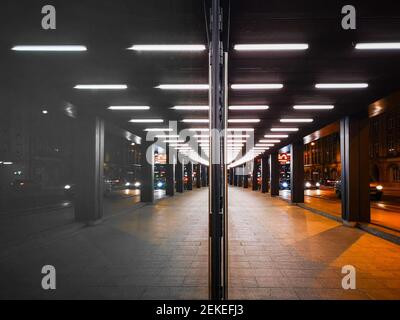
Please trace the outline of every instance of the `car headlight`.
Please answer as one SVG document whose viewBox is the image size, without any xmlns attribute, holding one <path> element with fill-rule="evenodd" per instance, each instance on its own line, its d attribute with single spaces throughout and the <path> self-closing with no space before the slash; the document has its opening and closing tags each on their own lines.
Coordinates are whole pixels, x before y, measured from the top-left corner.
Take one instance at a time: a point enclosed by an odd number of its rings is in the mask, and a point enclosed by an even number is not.
<svg viewBox="0 0 400 320">
<path fill-rule="evenodd" d="M 311 186 L 311 183 L 308 182 L 304 185 L 308 188 L 312 187 Z"/>
<path fill-rule="evenodd" d="M 320 183 L 317 182 L 316 185 L 316 187 L 320 187 Z"/>
<path fill-rule="evenodd" d="M 288 186 L 288 183 L 286 182 L 285 182 L 281 185 L 285 188 L 289 187 Z"/>
<path fill-rule="evenodd" d="M 163 183 L 162 182 L 158 182 L 157 185 L 157 187 L 162 187 L 163 185 Z"/>
<path fill-rule="evenodd" d="M 71 188 L 71 186 L 69 185 L 65 185 L 64 188 L 66 190 L 70 190 Z"/>
<path fill-rule="evenodd" d="M 130 185 L 130 183 L 128 182 L 124 184 L 126 185 L 124 186 L 129 187 Z"/>
<path fill-rule="evenodd" d="M 376 189 L 379 191 L 383 190 L 383 186 L 382 185 L 378 185 L 377 187 L 376 185 Z"/>
<path fill-rule="evenodd" d="M 133 185 L 136 187 L 140 187 L 141 185 L 141 183 L 139 182 L 137 182 Z"/>
</svg>

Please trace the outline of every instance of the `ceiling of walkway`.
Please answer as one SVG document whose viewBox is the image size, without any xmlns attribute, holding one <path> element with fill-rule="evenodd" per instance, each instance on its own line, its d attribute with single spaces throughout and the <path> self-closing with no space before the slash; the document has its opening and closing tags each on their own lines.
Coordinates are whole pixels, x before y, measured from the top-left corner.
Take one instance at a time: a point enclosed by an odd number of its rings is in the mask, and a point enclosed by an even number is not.
<svg viewBox="0 0 400 320">
<path fill-rule="evenodd" d="M 165 52 L 136 52 L 126 48 L 140 44 L 194 44 L 207 45 L 206 25 L 203 2 L 199 0 L 94 1 L 90 0 L 50 1 L 57 9 L 57 30 L 45 31 L 41 28 L 41 9 L 48 1 L 36 1 L 2 0 L 0 40 L 1 78 L 0 94 L 5 107 L 18 106 L 41 109 L 59 108 L 63 102 L 69 102 L 81 109 L 96 113 L 139 135 L 143 135 L 143 129 L 154 125 L 128 123 L 131 118 L 159 118 L 164 120 L 164 126 L 168 121 L 192 118 L 207 118 L 207 111 L 173 111 L 172 106 L 193 105 L 208 105 L 208 91 L 165 91 L 154 87 L 163 84 L 208 84 L 208 51 L 187 53 Z M 283 84 L 283 88 L 276 90 L 229 90 L 229 105 L 268 105 L 270 109 L 254 111 L 232 110 L 228 113 L 231 119 L 260 119 L 259 123 L 234 124 L 235 127 L 254 127 L 257 140 L 269 133 L 272 127 L 298 127 L 300 131 L 292 134 L 278 146 L 283 146 L 295 137 L 304 136 L 344 115 L 367 109 L 369 104 L 400 88 L 400 50 L 356 50 L 354 44 L 366 42 L 400 42 L 400 10 L 396 1 L 351 1 L 356 8 L 357 20 L 356 30 L 343 30 L 341 26 L 341 9 L 348 1 L 278 1 L 235 0 L 231 2 L 229 84 Z M 236 44 L 282 44 L 287 43 L 308 43 L 308 49 L 297 51 L 269 51 L 247 52 L 234 50 Z M 15 45 L 66 45 L 86 45 L 86 52 L 60 52 L 56 53 L 18 52 L 10 50 Z M 368 89 L 323 90 L 314 88 L 316 83 L 368 83 Z M 127 84 L 127 90 L 105 91 L 90 91 L 73 89 L 77 84 Z M 113 105 L 130 105 L 151 106 L 149 111 L 111 111 L 106 108 Z M 335 105 L 333 110 L 294 110 L 293 105 Z M 311 118 L 314 122 L 302 124 L 281 124 L 281 118 Z"/>
</svg>

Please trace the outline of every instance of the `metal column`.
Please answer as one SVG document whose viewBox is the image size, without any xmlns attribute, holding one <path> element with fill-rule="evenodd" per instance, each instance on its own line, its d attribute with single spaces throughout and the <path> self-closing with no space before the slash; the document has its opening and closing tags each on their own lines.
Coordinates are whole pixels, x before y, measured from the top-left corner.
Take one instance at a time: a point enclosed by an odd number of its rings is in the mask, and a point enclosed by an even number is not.
<svg viewBox="0 0 400 320">
<path fill-rule="evenodd" d="M 154 202 L 154 141 L 145 141 L 145 139 L 142 139 L 142 143 L 141 148 L 142 148 L 141 171 L 141 191 L 140 196 L 141 202 L 150 203 Z"/>
<path fill-rule="evenodd" d="M 278 153 L 276 152 L 277 153 L 272 153 L 270 156 L 270 180 L 271 196 L 279 196 L 279 185 L 280 167 L 278 159 Z"/>
<path fill-rule="evenodd" d="M 291 144 L 291 159 L 290 163 L 291 173 L 290 180 L 291 178 L 291 203 L 304 203 L 304 144 L 302 139 Z"/>
<path fill-rule="evenodd" d="M 82 114 L 77 119 L 76 123 L 75 138 L 77 149 L 74 153 L 74 170 L 76 185 L 75 210 L 75 220 L 84 222 L 91 223 L 102 218 L 103 214 L 103 198 L 104 184 L 103 180 L 104 170 L 104 121 L 97 117 Z"/>
<path fill-rule="evenodd" d="M 187 190 L 193 190 L 193 166 L 192 162 L 189 162 L 187 165 Z"/>
<path fill-rule="evenodd" d="M 267 193 L 268 191 L 268 170 L 269 172 L 268 164 L 268 160 L 264 155 L 261 159 L 261 192 L 263 193 Z"/>
<path fill-rule="evenodd" d="M 197 188 L 201 188 L 201 165 L 200 163 L 196 165 L 196 186 Z"/>
<path fill-rule="evenodd" d="M 182 157 L 181 159 L 178 159 L 175 167 L 175 171 L 176 187 L 176 192 L 179 193 L 183 193 L 184 191 L 184 165 L 182 162 L 184 161 Z"/>
<path fill-rule="evenodd" d="M 258 190 L 257 167 L 257 159 L 254 159 L 253 163 L 252 180 L 252 189 L 253 191 L 257 191 Z"/>
<path fill-rule="evenodd" d="M 176 155 L 176 151 L 172 148 L 167 145 L 166 151 L 167 155 L 166 174 L 166 195 L 170 196 L 174 196 L 175 192 L 175 171 Z"/>
<path fill-rule="evenodd" d="M 213 300 L 222 300 L 227 298 L 227 244 L 225 231 L 227 226 L 226 211 L 227 192 L 226 169 L 225 159 L 226 155 L 226 135 L 222 134 L 227 126 L 227 112 L 225 104 L 227 101 L 227 72 L 226 65 L 224 71 L 224 65 L 227 61 L 227 56 L 224 57 L 223 50 L 222 34 L 223 30 L 223 14 L 220 0 L 212 0 L 210 16 L 210 54 L 209 58 L 210 74 L 210 109 L 209 113 L 210 125 L 210 139 L 209 196 L 209 298 Z"/>
<path fill-rule="evenodd" d="M 367 116 L 361 117 L 349 116 L 342 119 L 340 123 L 340 136 L 341 158 L 342 171 L 341 184 L 342 217 L 345 223 L 353 224 L 356 222 L 370 222 L 370 218 L 369 173 L 369 120 Z"/>
</svg>

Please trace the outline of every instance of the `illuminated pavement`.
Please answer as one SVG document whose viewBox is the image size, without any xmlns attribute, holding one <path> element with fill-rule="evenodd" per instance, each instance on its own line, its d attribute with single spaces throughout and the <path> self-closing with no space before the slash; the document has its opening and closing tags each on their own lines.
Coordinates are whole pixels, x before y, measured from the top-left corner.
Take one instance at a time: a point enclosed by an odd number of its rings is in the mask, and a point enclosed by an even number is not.
<svg viewBox="0 0 400 320">
<path fill-rule="evenodd" d="M 400 198 L 395 194 L 383 197 L 382 201 L 371 201 L 371 222 L 375 224 L 385 226 L 400 231 Z M 305 190 L 305 196 L 304 203 L 311 208 L 336 216 L 341 217 L 341 204 L 340 199 L 337 198 L 332 189 L 326 189 L 324 190 Z M 290 190 L 284 190 L 280 192 L 280 196 L 285 199 L 290 199 Z"/>
<path fill-rule="evenodd" d="M 63 228 L 53 232 L 44 232 L 22 243 L 16 244 L 0 251 L 0 298 L 141 299 L 207 299 L 208 248 L 207 235 L 207 188 L 160 200 L 154 205 L 134 209 L 110 216 L 99 225 L 83 228 Z M 387 299 L 400 297 L 400 247 L 357 229 L 352 229 L 276 198 L 239 188 L 230 188 L 230 299 Z M 345 292 L 341 287 L 341 266 L 351 264 L 358 269 L 357 290 Z M 41 267 L 46 264 L 55 265 L 57 272 L 57 290 L 48 292 L 41 289 Z"/>
</svg>

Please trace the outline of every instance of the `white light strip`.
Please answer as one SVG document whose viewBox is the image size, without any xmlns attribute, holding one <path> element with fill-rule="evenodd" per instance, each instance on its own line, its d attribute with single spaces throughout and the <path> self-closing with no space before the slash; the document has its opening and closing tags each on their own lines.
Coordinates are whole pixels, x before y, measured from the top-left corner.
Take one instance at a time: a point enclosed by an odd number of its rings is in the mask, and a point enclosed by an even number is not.
<svg viewBox="0 0 400 320">
<path fill-rule="evenodd" d="M 179 138 L 179 135 L 157 135 L 154 137 L 159 138 Z"/>
<path fill-rule="evenodd" d="M 184 140 L 164 140 L 164 143 L 173 143 L 177 144 L 179 143 L 183 143 L 186 141 Z"/>
<path fill-rule="evenodd" d="M 194 52 L 203 51 L 206 49 L 205 45 L 164 45 L 166 44 L 162 45 L 158 44 L 160 45 L 132 45 L 132 46 L 128 48 L 128 50 L 141 51 L 152 51 L 171 52 Z"/>
<path fill-rule="evenodd" d="M 266 140 L 262 139 L 258 141 L 261 143 L 279 143 L 282 141 L 280 140 L 274 140 L 270 139 L 272 140 Z"/>
<path fill-rule="evenodd" d="M 272 147 L 275 145 L 273 144 L 265 144 L 259 143 L 254 146 L 256 147 Z"/>
<path fill-rule="evenodd" d="M 277 89 L 281 89 L 283 88 L 283 84 L 232 84 L 231 87 L 231 89 L 236 90 L 266 90 Z"/>
<path fill-rule="evenodd" d="M 288 138 L 289 136 L 290 135 L 282 134 L 284 135 L 276 134 L 267 134 L 269 135 L 264 135 L 265 138 Z"/>
<path fill-rule="evenodd" d="M 229 118 L 228 123 L 259 123 L 260 121 L 260 119 L 230 119 Z"/>
<path fill-rule="evenodd" d="M 171 128 L 147 128 L 145 129 L 144 130 L 144 131 L 151 132 L 170 132 L 174 130 Z"/>
<path fill-rule="evenodd" d="M 148 106 L 112 106 L 108 107 L 109 110 L 126 111 L 143 110 L 148 110 L 151 108 Z"/>
<path fill-rule="evenodd" d="M 400 42 L 389 42 L 385 43 L 357 43 L 355 47 L 356 49 L 365 50 L 377 50 L 382 49 L 380 50 L 400 49 Z"/>
<path fill-rule="evenodd" d="M 298 43 L 296 44 L 239 44 L 234 46 L 234 49 L 238 51 L 284 51 L 301 50 L 305 50 L 309 48 L 309 45 L 304 43 Z"/>
<path fill-rule="evenodd" d="M 12 50 L 17 51 L 34 51 L 53 52 L 72 52 L 87 51 L 87 50 L 86 46 L 78 45 L 17 45 L 12 48 Z"/>
<path fill-rule="evenodd" d="M 234 135 L 227 135 L 227 138 L 249 138 L 250 136 L 251 135 L 246 135 L 236 134 L 238 135 L 232 134 Z"/>
<path fill-rule="evenodd" d="M 170 109 L 179 110 L 198 111 L 209 110 L 209 106 L 197 106 L 191 105 L 193 106 L 175 106 Z"/>
<path fill-rule="evenodd" d="M 230 143 L 245 143 L 248 141 L 246 140 L 235 139 L 233 140 L 227 140 L 228 145 Z"/>
<path fill-rule="evenodd" d="M 293 109 L 298 110 L 330 110 L 334 109 L 334 105 L 295 105 L 294 104 Z"/>
<path fill-rule="evenodd" d="M 128 122 L 135 123 L 161 123 L 165 121 L 162 119 L 132 119 Z"/>
<path fill-rule="evenodd" d="M 274 132 L 294 132 L 299 131 L 299 128 L 271 128 L 271 131 Z"/>
<path fill-rule="evenodd" d="M 209 121 L 209 119 L 184 119 L 182 120 L 181 121 L 181 122 L 186 123 L 208 123 Z"/>
<path fill-rule="evenodd" d="M 207 128 L 190 128 L 189 131 L 194 132 L 207 132 L 210 130 Z"/>
<path fill-rule="evenodd" d="M 209 85 L 207 84 L 161 84 L 156 87 L 156 88 L 164 90 L 209 90 Z"/>
<path fill-rule="evenodd" d="M 208 138 L 211 136 L 207 135 L 201 134 L 203 135 L 193 135 L 194 138 Z"/>
<path fill-rule="evenodd" d="M 253 132 L 254 130 L 254 128 L 228 128 L 227 131 L 230 132 Z"/>
<path fill-rule="evenodd" d="M 280 122 L 283 123 L 310 123 L 314 121 L 313 119 L 309 118 L 303 118 L 293 119 L 283 118 L 285 119 L 280 119 Z"/>
<path fill-rule="evenodd" d="M 127 85 L 121 84 L 112 84 L 114 85 L 109 84 L 97 85 L 92 84 L 90 85 L 77 85 L 74 87 L 75 89 L 88 90 L 123 90 L 127 89 Z"/>
<path fill-rule="evenodd" d="M 269 108 L 269 106 L 267 105 L 236 105 L 234 106 L 229 106 L 229 110 L 268 110 Z"/>
<path fill-rule="evenodd" d="M 315 87 L 319 89 L 350 89 L 365 88 L 369 87 L 367 83 L 320 83 L 315 85 Z"/>
</svg>

